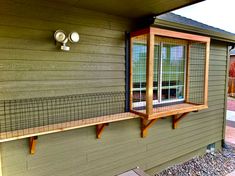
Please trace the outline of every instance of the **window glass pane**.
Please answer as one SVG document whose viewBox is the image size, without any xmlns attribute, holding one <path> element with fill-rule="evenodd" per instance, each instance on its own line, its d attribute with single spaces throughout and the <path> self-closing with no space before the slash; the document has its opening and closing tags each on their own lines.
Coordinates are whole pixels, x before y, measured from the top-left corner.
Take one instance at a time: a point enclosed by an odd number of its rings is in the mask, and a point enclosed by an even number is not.
<svg viewBox="0 0 235 176">
<path fill-rule="evenodd" d="M 185 58 L 185 46 L 176 44 L 163 44 L 161 51 L 162 53 L 162 70 L 161 77 L 162 75 L 161 90 L 161 99 L 163 102 L 166 101 L 172 101 L 177 100 L 184 99 L 184 88 Z"/>
<path fill-rule="evenodd" d="M 136 107 L 145 106 L 146 96 L 146 66 L 147 48 L 146 35 L 141 36 L 135 37 L 133 38 L 132 49 L 132 58 L 133 84 L 133 105 L 134 109 Z"/>
</svg>

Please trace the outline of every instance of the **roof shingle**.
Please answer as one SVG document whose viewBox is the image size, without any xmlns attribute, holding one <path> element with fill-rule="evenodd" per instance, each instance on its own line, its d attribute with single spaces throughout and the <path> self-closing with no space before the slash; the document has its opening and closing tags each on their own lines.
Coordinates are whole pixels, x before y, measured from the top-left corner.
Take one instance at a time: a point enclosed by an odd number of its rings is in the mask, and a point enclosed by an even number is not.
<svg viewBox="0 0 235 176">
<path fill-rule="evenodd" d="M 233 35 L 235 35 L 235 34 L 218 28 L 211 26 L 208 25 L 191 19 L 189 18 L 184 17 L 173 13 L 165 13 L 167 14 L 160 15 L 155 18 L 158 19 L 159 19 L 168 21 L 177 23 L 189 26 L 191 26 L 206 30 L 212 31 L 224 34 Z"/>
</svg>

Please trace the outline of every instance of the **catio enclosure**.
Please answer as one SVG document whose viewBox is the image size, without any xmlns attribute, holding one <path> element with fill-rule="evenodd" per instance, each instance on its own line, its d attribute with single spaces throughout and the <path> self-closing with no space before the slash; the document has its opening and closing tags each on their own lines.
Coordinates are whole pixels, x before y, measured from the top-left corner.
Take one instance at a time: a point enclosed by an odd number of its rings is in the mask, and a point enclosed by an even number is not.
<svg viewBox="0 0 235 176">
<path fill-rule="evenodd" d="M 128 112 L 124 113 L 125 104 L 124 106 L 125 96 L 124 92 L 105 92 L 103 93 L 92 93 L 53 97 L 47 97 L 26 99 L 6 100 L 0 101 L 1 114 L 0 133 L 0 140 L 5 141 L 27 137 L 51 133 L 60 131 L 101 124 L 134 118 L 137 116 Z M 99 132 L 103 127 L 97 126 L 97 137 L 100 138 Z"/>
<path fill-rule="evenodd" d="M 207 108 L 208 80 L 209 49 L 210 43 L 210 38 L 177 32 L 170 31 L 151 27 L 150 28 L 131 33 L 131 71 L 130 76 L 131 84 L 130 103 L 131 111 L 149 120 L 164 117 L 171 115 L 178 115 L 180 114 L 184 116 L 189 112 L 196 111 Z"/>
<path fill-rule="evenodd" d="M 94 125 L 96 125 L 96 130 L 97 138 L 100 138 L 103 130 L 107 123 L 141 117 L 147 122 L 150 120 L 173 115 L 173 128 L 175 128 L 178 121 L 190 112 L 207 108 L 208 74 L 209 51 L 210 39 L 205 37 L 155 28 L 151 28 L 146 29 L 131 33 L 130 44 L 130 82 L 130 90 L 123 91 L 103 92 L 80 94 L 51 97 L 43 97 L 23 99 L 4 100 L 0 101 L 1 114 L 0 129 L 0 140 L 5 141 L 51 133 Z M 129 102 L 130 110 L 128 110 L 126 102 Z M 141 128 L 142 133 L 146 128 Z M 127 96 L 130 91 L 130 97 Z"/>
</svg>

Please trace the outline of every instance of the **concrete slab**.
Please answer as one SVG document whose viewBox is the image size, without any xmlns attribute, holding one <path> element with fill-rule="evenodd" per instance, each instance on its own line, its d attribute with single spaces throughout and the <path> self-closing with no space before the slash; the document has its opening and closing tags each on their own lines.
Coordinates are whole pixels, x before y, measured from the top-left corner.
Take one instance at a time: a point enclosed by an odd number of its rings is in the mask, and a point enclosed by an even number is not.
<svg viewBox="0 0 235 176">
<path fill-rule="evenodd" d="M 229 98 L 227 102 L 227 109 L 231 111 L 235 111 L 235 99 L 233 99 Z"/>
<path fill-rule="evenodd" d="M 235 128 L 227 126 L 226 125 L 226 130 L 225 141 L 229 143 L 235 144 Z"/>
<path fill-rule="evenodd" d="M 227 117 L 226 117 L 228 121 L 235 121 L 235 111 L 227 110 Z"/>
<path fill-rule="evenodd" d="M 235 176 L 235 171 L 232 172 L 232 173 L 225 175 L 228 176 Z"/>
<path fill-rule="evenodd" d="M 137 168 L 130 170 L 116 176 L 150 176 L 147 174 L 142 170 L 138 167 Z"/>
</svg>

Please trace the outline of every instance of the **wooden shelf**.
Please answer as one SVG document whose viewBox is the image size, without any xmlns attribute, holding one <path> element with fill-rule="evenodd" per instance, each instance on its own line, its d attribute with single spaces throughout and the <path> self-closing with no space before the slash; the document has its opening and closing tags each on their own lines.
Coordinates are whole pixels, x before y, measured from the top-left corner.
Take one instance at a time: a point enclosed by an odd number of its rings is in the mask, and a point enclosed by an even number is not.
<svg viewBox="0 0 235 176">
<path fill-rule="evenodd" d="M 199 105 L 188 103 L 183 103 L 179 104 L 171 105 L 161 107 L 153 108 L 153 110 L 152 114 L 148 115 L 146 110 L 138 110 L 140 111 L 134 110 L 130 110 L 134 113 L 135 113 L 141 117 L 142 117 L 141 124 L 141 137 L 143 138 L 147 136 L 148 130 L 158 119 L 165 117 L 171 117 L 172 119 L 172 128 L 175 129 L 176 129 L 180 120 L 184 118 L 191 112 L 193 112 L 208 108 L 206 105 Z"/>
<path fill-rule="evenodd" d="M 165 117 L 174 115 L 181 114 L 189 112 L 197 111 L 208 108 L 206 105 L 198 105 L 187 103 L 182 103 L 180 104 L 170 105 L 161 107 L 153 108 L 153 113 L 151 115 L 147 115 L 146 112 L 146 110 L 132 110 L 131 112 L 135 113 L 141 116 L 141 117 L 146 119 L 149 120 Z"/>
<path fill-rule="evenodd" d="M 114 122 L 131 119 L 138 118 L 139 116 L 135 114 L 127 112 L 128 113 L 122 113 L 111 115 L 103 116 L 92 118 L 74 121 L 67 122 L 63 123 L 54 124 L 43 126 L 25 129 L 13 131 L 5 132 L 0 133 L 0 142 L 4 142 L 14 140 L 25 138 L 33 137 L 47 134 L 70 130 L 85 127 L 92 126 Z"/>
</svg>

